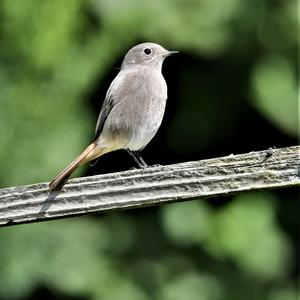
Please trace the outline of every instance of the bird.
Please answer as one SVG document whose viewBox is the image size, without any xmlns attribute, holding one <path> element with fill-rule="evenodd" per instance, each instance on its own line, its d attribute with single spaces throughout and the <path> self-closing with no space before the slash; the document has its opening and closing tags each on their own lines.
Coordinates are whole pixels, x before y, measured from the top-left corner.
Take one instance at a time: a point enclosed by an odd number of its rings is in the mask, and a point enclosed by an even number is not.
<svg viewBox="0 0 300 300">
<path fill-rule="evenodd" d="M 165 110 L 167 95 L 167 85 L 162 73 L 163 59 L 179 51 L 168 51 L 160 45 L 155 43 L 147 42 L 136 45 L 126 53 L 119 72 L 111 83 L 107 91 L 97 122 L 95 132 L 95 136 L 91 144 L 54 178 L 49 184 L 49 189 L 53 190 L 61 187 L 78 167 L 88 162 L 94 162 L 101 156 L 107 153 L 121 149 L 127 150 L 141 169 L 148 166 L 138 153 L 150 142 L 157 132 L 161 124 Z"/>
</svg>

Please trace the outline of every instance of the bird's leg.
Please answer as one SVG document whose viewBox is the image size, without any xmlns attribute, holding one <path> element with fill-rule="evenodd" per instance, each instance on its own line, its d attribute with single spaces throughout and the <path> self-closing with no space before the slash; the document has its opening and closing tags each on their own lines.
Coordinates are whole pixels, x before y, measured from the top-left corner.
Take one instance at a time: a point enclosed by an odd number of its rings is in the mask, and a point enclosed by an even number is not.
<svg viewBox="0 0 300 300">
<path fill-rule="evenodd" d="M 142 164 L 143 168 L 144 168 L 148 167 L 147 163 L 144 161 L 139 152 L 140 151 L 134 151 L 135 156 L 136 156 L 141 164 Z"/>
<path fill-rule="evenodd" d="M 146 168 L 147 166 L 147 165 L 140 155 L 138 151 L 132 151 L 128 149 L 127 150 L 127 151 L 132 157 L 135 161 L 139 167 L 140 168 Z"/>
<path fill-rule="evenodd" d="M 133 152 L 127 149 L 127 151 L 137 164 L 139 167 L 140 168 L 144 167 L 142 165 L 136 157 Z"/>
</svg>

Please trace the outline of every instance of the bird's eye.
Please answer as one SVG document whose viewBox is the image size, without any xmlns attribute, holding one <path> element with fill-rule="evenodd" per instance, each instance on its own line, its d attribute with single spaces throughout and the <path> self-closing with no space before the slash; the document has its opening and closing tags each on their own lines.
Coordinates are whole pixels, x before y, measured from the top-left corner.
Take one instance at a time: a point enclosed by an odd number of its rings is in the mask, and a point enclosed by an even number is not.
<svg viewBox="0 0 300 300">
<path fill-rule="evenodd" d="M 146 48 L 145 47 L 144 52 L 146 55 L 150 55 L 152 51 L 150 50 L 152 49 Z"/>
</svg>

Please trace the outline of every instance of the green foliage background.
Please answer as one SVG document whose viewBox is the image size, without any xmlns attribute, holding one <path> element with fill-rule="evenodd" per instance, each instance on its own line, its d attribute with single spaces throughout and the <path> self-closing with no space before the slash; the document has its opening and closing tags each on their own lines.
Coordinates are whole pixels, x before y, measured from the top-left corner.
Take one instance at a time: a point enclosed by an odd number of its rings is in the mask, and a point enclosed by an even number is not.
<svg viewBox="0 0 300 300">
<path fill-rule="evenodd" d="M 187 0 L 144 1 L 132 0 L 56 0 L 48 1 L 26 0 L 0 0 L 0 186 L 5 187 L 48 180 L 87 144 L 96 121 L 96 113 L 87 101 L 87 97 L 99 82 L 105 79 L 108 71 L 136 41 L 155 41 L 171 49 L 177 49 L 195 59 L 217 62 L 228 74 L 228 81 L 221 81 L 223 75 L 216 70 L 204 75 L 191 62 L 178 72 L 178 107 L 169 124 L 165 138 L 169 151 L 181 155 L 204 151 L 231 137 L 243 120 L 240 107 L 247 105 L 290 141 L 296 141 L 298 116 L 296 66 L 297 26 L 297 1 L 289 0 Z M 210 202 L 200 201 L 168 205 L 157 209 L 139 210 L 90 218 L 84 217 L 38 224 L 24 225 L 0 230 L 0 299 L 29 299 L 46 295 L 51 299 L 70 299 L 145 300 L 244 299 L 295 300 L 297 292 L 295 284 L 298 274 L 295 267 L 296 255 L 294 240 L 297 225 L 295 193 L 264 192 L 237 196 L 219 207 Z M 239 86 L 239 65 L 247 65 L 244 86 Z M 279 212 L 282 201 L 292 203 L 280 223 Z M 235 92 L 242 89 L 243 102 L 234 102 Z M 228 98 L 220 99 L 225 92 Z"/>
</svg>

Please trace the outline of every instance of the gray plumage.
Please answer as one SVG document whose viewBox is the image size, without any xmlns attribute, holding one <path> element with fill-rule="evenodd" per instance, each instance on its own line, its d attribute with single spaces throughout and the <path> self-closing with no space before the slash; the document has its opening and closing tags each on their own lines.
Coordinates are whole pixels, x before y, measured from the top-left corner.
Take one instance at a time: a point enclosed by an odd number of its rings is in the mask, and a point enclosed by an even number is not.
<svg viewBox="0 0 300 300">
<path fill-rule="evenodd" d="M 163 59 L 171 53 L 159 45 L 152 43 L 144 43 L 136 46 L 129 50 L 124 59 L 119 73 L 109 87 L 96 127 L 96 136 L 99 142 L 103 139 L 119 139 L 121 148 L 137 151 L 145 147 L 155 135 L 161 123 L 165 108 L 167 97 L 167 86 L 161 72 Z M 144 49 L 150 49 L 151 53 L 147 55 Z"/>
<path fill-rule="evenodd" d="M 140 166 L 145 166 L 144 161 L 133 152 L 143 149 L 149 143 L 156 133 L 163 119 L 167 97 L 167 86 L 161 72 L 163 62 L 165 58 L 176 51 L 168 51 L 158 44 L 152 43 L 142 43 L 130 49 L 124 58 L 120 71 L 111 84 L 107 92 L 96 126 L 94 142 L 90 145 L 50 183 L 50 189 L 54 189 L 69 177 L 72 172 L 80 165 L 89 161 L 93 160 L 106 153 L 120 149 L 127 149 Z"/>
</svg>

